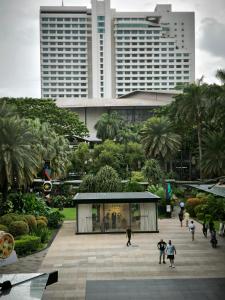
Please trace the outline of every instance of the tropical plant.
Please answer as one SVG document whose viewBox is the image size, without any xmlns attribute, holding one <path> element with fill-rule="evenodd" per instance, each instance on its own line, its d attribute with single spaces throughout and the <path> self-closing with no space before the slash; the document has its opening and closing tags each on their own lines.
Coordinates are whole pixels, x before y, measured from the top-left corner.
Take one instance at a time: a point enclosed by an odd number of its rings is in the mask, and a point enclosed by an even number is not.
<svg viewBox="0 0 225 300">
<path fill-rule="evenodd" d="M 16 107 L 17 112 L 21 118 L 32 119 L 39 119 L 41 123 L 49 123 L 52 130 L 58 134 L 58 135 L 69 136 L 77 135 L 82 137 L 88 135 L 88 131 L 84 123 L 80 121 L 78 116 L 76 113 L 69 110 L 57 107 L 55 101 L 50 99 L 45 99 L 23 98 L 2 98 L 0 101 L 3 100 L 7 101 L 7 103 L 12 104 Z"/>
<path fill-rule="evenodd" d="M 151 159 L 146 161 L 144 166 L 142 170 L 143 173 L 147 179 L 150 184 L 157 184 L 160 182 L 162 182 L 163 177 L 163 173 L 157 160 L 153 159 Z"/>
<path fill-rule="evenodd" d="M 91 161 L 91 156 L 89 148 L 87 143 L 80 143 L 75 151 L 72 153 L 71 158 L 71 162 L 72 166 L 71 167 L 73 170 L 74 171 L 79 174 L 84 174 L 90 169 Z"/>
<path fill-rule="evenodd" d="M 85 175 L 82 179 L 82 181 L 80 185 L 79 190 L 82 192 L 95 192 L 96 187 L 95 186 L 96 182 L 95 181 L 95 176 L 92 174 L 89 174 Z"/>
<path fill-rule="evenodd" d="M 106 113 L 102 114 L 100 118 L 97 123 L 96 122 L 95 128 L 97 131 L 97 137 L 103 140 L 109 139 L 114 140 L 116 137 L 119 131 L 122 127 L 123 125 L 123 121 L 121 117 L 119 116 L 117 112 L 113 111 L 112 113 Z"/>
<path fill-rule="evenodd" d="M 1 118 L 0 125 L 0 186 L 3 196 L 3 202 L 7 201 L 8 191 L 9 187 L 25 187 L 29 185 L 33 180 L 37 173 L 40 168 L 41 162 L 41 157 L 36 148 L 32 146 L 38 144 L 38 138 L 34 134 L 31 127 L 23 120 L 16 117 L 5 118 Z"/>
<path fill-rule="evenodd" d="M 181 138 L 178 134 L 174 133 L 173 129 L 169 120 L 165 117 L 152 117 L 145 122 L 143 127 L 141 131 L 141 140 L 144 146 L 145 153 L 148 158 L 155 158 L 165 162 L 170 160 L 178 151 L 181 145 Z"/>
<path fill-rule="evenodd" d="M 209 132 L 205 137 L 203 140 L 203 148 L 202 146 L 203 152 L 202 169 L 204 176 L 214 177 L 224 176 L 225 164 L 225 137 L 224 132 L 220 131 L 221 132 Z"/>
<path fill-rule="evenodd" d="M 96 176 L 96 192 L 117 192 L 121 191 L 121 181 L 116 171 L 111 167 L 106 165 L 99 170 Z"/>
<path fill-rule="evenodd" d="M 207 86 L 206 84 L 202 84 L 202 77 L 197 83 L 193 83 L 185 87 L 182 94 L 180 94 L 175 97 L 175 101 L 173 105 L 175 106 L 177 111 L 176 114 L 178 120 L 182 120 L 188 122 L 194 126 L 195 126 L 197 134 L 198 142 L 199 162 L 200 178 L 202 178 L 202 138 L 203 124 L 205 120 L 206 116 L 207 98 L 206 96 Z"/>
</svg>

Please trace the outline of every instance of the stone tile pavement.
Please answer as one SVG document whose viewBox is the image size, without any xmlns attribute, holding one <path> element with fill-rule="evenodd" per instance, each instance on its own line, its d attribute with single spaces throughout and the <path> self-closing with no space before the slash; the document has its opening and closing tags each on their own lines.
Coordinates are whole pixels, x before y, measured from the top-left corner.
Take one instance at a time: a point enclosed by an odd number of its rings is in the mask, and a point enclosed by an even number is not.
<svg viewBox="0 0 225 300">
<path fill-rule="evenodd" d="M 191 242 L 191 235 L 186 227 L 180 227 L 178 219 L 163 219 L 159 221 L 159 227 L 160 233 L 136 234 L 132 237 L 132 247 L 126 247 L 126 239 L 125 234 L 85 235 L 74 235 L 75 226 L 75 222 L 65 222 L 48 251 L 38 271 L 48 271 L 59 270 L 59 282 L 47 288 L 44 295 L 43 299 L 85 299 L 86 280 L 125 280 L 158 279 L 185 278 L 225 277 L 225 245 L 224 240 L 220 239 L 218 248 L 214 250 L 211 246 L 209 240 L 203 237 L 200 224 L 196 224 L 196 237 L 195 241 Z M 177 250 L 177 255 L 175 261 L 176 269 L 168 268 L 169 264 L 163 265 L 158 265 L 158 252 L 156 245 L 161 237 L 167 242 L 170 238 L 175 245 Z"/>
<path fill-rule="evenodd" d="M 221 277 L 225 277 L 225 243 L 224 239 L 219 239 L 219 246 L 216 250 L 211 247 L 209 240 L 203 237 L 200 224 L 196 224 L 196 240 L 192 243 L 190 234 L 186 227 L 180 227 L 178 219 L 163 219 L 159 221 L 159 227 L 160 233 L 140 234 L 135 234 L 132 238 L 132 247 L 126 247 L 126 239 L 125 234 L 87 235 L 75 235 L 75 222 L 65 222 L 49 249 L 21 259 L 15 264 L 1 268 L 0 273 L 26 273 L 59 270 L 59 282 L 51 286 L 47 287 L 43 299 L 85 299 L 86 280 L 129 280 L 152 279 Z M 172 270 L 167 266 L 170 264 L 162 265 L 158 265 L 158 252 L 156 245 L 161 237 L 165 240 L 172 239 L 177 249 L 177 255 L 175 260 L 176 268 Z"/>
</svg>

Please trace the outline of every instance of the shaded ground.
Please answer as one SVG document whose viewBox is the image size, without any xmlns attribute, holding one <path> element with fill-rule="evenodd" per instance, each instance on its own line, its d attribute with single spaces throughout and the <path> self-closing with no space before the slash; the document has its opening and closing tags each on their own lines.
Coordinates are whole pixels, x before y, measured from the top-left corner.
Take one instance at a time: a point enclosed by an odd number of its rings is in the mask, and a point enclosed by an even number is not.
<svg viewBox="0 0 225 300">
<path fill-rule="evenodd" d="M 196 278 L 194 279 L 172 279 L 136 280 L 92 281 L 87 281 L 86 290 L 86 300 L 126 300 L 137 300 L 135 299 L 144 300 L 169 300 L 167 299 L 180 300 L 182 299 L 189 300 L 223 299 L 225 294 L 225 278 L 206 278 L 202 279 Z"/>
</svg>

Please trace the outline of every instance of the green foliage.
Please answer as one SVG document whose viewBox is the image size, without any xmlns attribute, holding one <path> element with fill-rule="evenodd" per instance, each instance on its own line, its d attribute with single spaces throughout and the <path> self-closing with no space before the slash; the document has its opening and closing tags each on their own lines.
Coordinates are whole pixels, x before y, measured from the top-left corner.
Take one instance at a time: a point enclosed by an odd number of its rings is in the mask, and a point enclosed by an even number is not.
<svg viewBox="0 0 225 300">
<path fill-rule="evenodd" d="M 10 223 L 9 228 L 9 232 L 14 236 L 18 236 L 26 234 L 30 233 L 29 232 L 29 227 L 27 223 L 23 221 L 14 221 Z"/>
<path fill-rule="evenodd" d="M 145 178 L 142 171 L 132 171 L 131 174 L 131 181 L 142 182 L 146 181 L 145 180 Z"/>
<path fill-rule="evenodd" d="M 29 227 L 29 231 L 32 232 L 34 232 L 35 231 L 37 227 L 37 223 L 36 219 L 34 215 L 24 215 L 25 218 L 27 222 Z"/>
<path fill-rule="evenodd" d="M 143 146 L 139 143 L 135 142 L 129 142 L 125 145 L 124 150 L 124 157 L 127 164 L 130 170 L 134 171 L 135 170 L 140 170 L 144 163 L 145 157 Z"/>
<path fill-rule="evenodd" d="M 72 165 L 72 169 L 77 173 L 80 174 L 84 174 L 89 171 L 89 170 L 91 166 L 91 160 L 90 162 L 91 155 L 89 149 L 89 147 L 87 143 L 80 143 L 77 148 L 72 154 L 71 161 Z"/>
<path fill-rule="evenodd" d="M 34 119 L 38 118 L 42 124 L 47 121 L 50 125 L 53 131 L 54 131 L 59 135 L 72 135 L 85 136 L 89 133 L 87 129 L 83 122 L 80 121 L 77 114 L 66 109 L 61 108 L 57 107 L 54 101 L 49 99 L 43 99 L 21 98 L 4 98 L 0 100 L 6 100 L 7 103 L 14 104 L 20 117 L 28 119 Z"/>
<path fill-rule="evenodd" d="M 106 113 L 102 114 L 100 118 L 97 123 L 96 122 L 95 128 L 97 131 L 97 137 L 103 140 L 103 141 L 107 139 L 114 140 L 117 136 L 118 132 L 122 129 L 124 123 L 122 119 L 118 114 L 118 113 L 114 111 L 111 113 Z"/>
<path fill-rule="evenodd" d="M 202 166 L 203 174 L 207 177 L 217 177 L 222 176 L 224 175 L 225 163 L 225 136 L 224 131 L 220 131 L 218 132 L 208 132 L 204 138 L 203 139 L 203 143 L 202 147 L 203 151 L 202 162 Z"/>
<path fill-rule="evenodd" d="M 95 192 L 96 188 L 96 180 L 94 175 L 92 174 L 87 174 L 89 175 L 85 175 L 82 179 L 82 181 L 79 188 L 80 192 L 86 192 L 88 193 Z"/>
<path fill-rule="evenodd" d="M 165 215 L 166 213 L 166 205 L 165 190 L 161 184 L 157 184 L 155 185 L 149 185 L 148 187 L 148 191 L 157 196 L 160 197 L 160 202 L 159 200 L 158 207 L 159 215 Z"/>
<path fill-rule="evenodd" d="M 30 213 L 36 216 L 48 216 L 51 210 L 42 198 L 38 197 L 35 194 L 29 193 L 23 195 L 23 207 L 22 212 L 26 214 L 28 214 Z"/>
<path fill-rule="evenodd" d="M 62 209 L 64 206 L 66 202 L 66 197 L 62 195 L 56 195 L 58 196 L 53 196 L 51 200 L 51 206 L 55 207 L 56 208 Z"/>
<path fill-rule="evenodd" d="M 36 228 L 35 232 L 34 232 L 36 236 L 40 237 L 41 241 L 41 243 L 45 243 L 48 242 L 49 236 L 50 236 L 50 232 L 48 228 L 43 226 L 44 227 L 40 227 L 40 226 Z"/>
<path fill-rule="evenodd" d="M 62 221 L 64 217 L 63 214 L 58 211 L 53 211 L 55 212 L 51 212 L 51 213 L 48 217 L 48 226 L 51 228 L 58 228 L 58 227 Z"/>
<path fill-rule="evenodd" d="M 107 140 L 103 143 L 99 145 L 95 145 L 93 153 L 92 152 L 93 165 L 92 169 L 94 173 L 98 172 L 100 168 L 105 166 L 106 165 L 110 166 L 117 171 L 122 177 L 125 172 L 126 168 L 126 164 L 124 156 L 124 146 L 114 142 L 115 141 Z"/>
<path fill-rule="evenodd" d="M 225 206 L 224 199 L 218 198 L 210 194 L 209 195 L 203 194 L 204 196 L 205 197 L 201 199 L 202 201 L 202 203 L 201 203 L 194 208 L 194 212 L 197 217 L 198 217 L 199 214 L 203 216 L 203 219 L 207 218 L 209 215 L 212 220 L 225 220 Z"/>
<path fill-rule="evenodd" d="M 132 180 L 127 183 L 126 184 L 124 188 L 124 192 L 142 192 L 146 189 L 136 181 Z"/>
<path fill-rule="evenodd" d="M 25 256 L 23 255 L 29 254 L 37 250 L 38 250 L 39 247 L 41 242 L 41 238 L 37 236 L 27 235 L 22 235 L 24 236 L 20 236 L 19 238 L 15 240 L 15 249 L 16 253 L 20 256 Z"/>
<path fill-rule="evenodd" d="M 22 215 L 21 215 L 14 213 L 8 213 L 10 214 L 6 214 L 0 217 L 0 223 L 4 225 L 8 226 L 14 221 L 22 221 L 26 222 L 26 220 L 24 216 Z"/>
<path fill-rule="evenodd" d="M 163 173 L 157 160 L 153 159 L 151 159 L 146 161 L 144 166 L 142 170 L 143 173 L 148 180 L 149 183 L 153 184 L 157 184 L 161 182 L 162 182 L 163 177 Z"/>
<path fill-rule="evenodd" d="M 41 219 L 37 220 L 37 227 L 38 229 L 47 228 L 47 225 L 45 221 Z"/>
<path fill-rule="evenodd" d="M 194 197 L 196 198 L 188 198 L 186 202 L 186 209 L 189 213 L 191 217 L 196 217 L 195 210 L 195 208 L 204 202 L 205 201 L 201 198 Z"/>
<path fill-rule="evenodd" d="M 0 224 L 0 231 L 10 232 L 9 231 L 9 230 L 7 226 L 2 224 Z"/>
<path fill-rule="evenodd" d="M 46 216 L 37 216 L 36 220 L 37 219 L 38 220 L 42 220 L 47 224 L 48 224 L 48 220 Z"/>
<path fill-rule="evenodd" d="M 122 187 L 121 186 L 121 181 L 116 171 L 111 167 L 107 165 L 106 165 L 99 170 L 96 176 L 96 192 L 117 192 L 121 191 Z"/>
<path fill-rule="evenodd" d="M 150 158 L 154 158 L 162 160 L 168 160 L 172 158 L 176 154 L 180 148 L 181 144 L 181 136 L 175 133 L 171 123 L 166 117 L 152 117 L 145 122 L 143 127 L 140 133 L 141 135 L 141 140 L 144 147 L 145 152 L 146 156 Z"/>
</svg>

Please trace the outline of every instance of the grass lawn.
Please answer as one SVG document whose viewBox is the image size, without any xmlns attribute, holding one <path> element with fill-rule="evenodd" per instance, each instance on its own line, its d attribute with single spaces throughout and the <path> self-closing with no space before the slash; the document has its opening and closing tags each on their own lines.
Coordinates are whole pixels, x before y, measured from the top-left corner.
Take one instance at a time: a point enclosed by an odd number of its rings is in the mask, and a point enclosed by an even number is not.
<svg viewBox="0 0 225 300">
<path fill-rule="evenodd" d="M 70 208 L 65 208 L 61 211 L 60 212 L 65 216 L 64 220 L 75 220 L 76 218 L 76 208 L 72 207 Z"/>
</svg>

